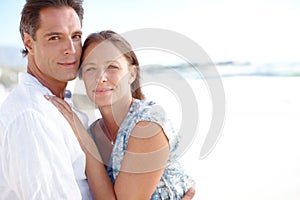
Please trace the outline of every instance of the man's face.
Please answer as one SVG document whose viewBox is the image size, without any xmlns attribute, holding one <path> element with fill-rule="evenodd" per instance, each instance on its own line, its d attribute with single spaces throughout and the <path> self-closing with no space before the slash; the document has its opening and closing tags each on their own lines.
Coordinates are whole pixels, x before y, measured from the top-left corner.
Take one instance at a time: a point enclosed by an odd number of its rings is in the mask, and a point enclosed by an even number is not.
<svg viewBox="0 0 300 200">
<path fill-rule="evenodd" d="M 74 10 L 68 7 L 61 8 L 47 8 L 40 11 L 40 26 L 36 32 L 36 40 L 33 41 L 32 52 L 35 64 L 38 69 L 46 79 L 56 80 L 60 82 L 67 82 L 76 78 L 82 49 L 81 36 L 82 35 L 80 19 Z"/>
</svg>

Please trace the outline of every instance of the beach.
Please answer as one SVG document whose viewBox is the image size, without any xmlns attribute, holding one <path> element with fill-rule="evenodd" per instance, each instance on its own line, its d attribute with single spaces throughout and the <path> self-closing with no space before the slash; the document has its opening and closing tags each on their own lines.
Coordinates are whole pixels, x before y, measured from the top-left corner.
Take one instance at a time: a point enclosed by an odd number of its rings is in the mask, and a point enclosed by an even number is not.
<svg viewBox="0 0 300 200">
<path fill-rule="evenodd" d="M 205 132 L 200 130 L 191 147 L 181 159 L 189 173 L 193 175 L 197 182 L 197 193 L 195 199 L 208 200 L 254 200 L 298 200 L 300 197 L 300 127 L 299 123 L 300 119 L 300 96 L 298 89 L 300 82 L 300 77 L 238 76 L 222 78 L 226 97 L 226 117 L 221 137 L 213 150 L 207 157 L 202 160 L 198 159 Z M 204 129 L 208 125 L 203 125 Z"/>
</svg>

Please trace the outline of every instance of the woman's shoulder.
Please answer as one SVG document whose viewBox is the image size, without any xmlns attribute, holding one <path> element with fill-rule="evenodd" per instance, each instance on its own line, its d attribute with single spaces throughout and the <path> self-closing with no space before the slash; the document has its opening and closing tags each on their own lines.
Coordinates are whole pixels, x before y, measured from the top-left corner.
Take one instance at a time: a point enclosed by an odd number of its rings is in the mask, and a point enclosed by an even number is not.
<svg viewBox="0 0 300 200">
<path fill-rule="evenodd" d="M 178 141 L 177 140 L 177 132 L 174 128 L 170 120 L 166 111 L 162 106 L 158 104 L 153 101 L 139 100 L 135 100 L 130 109 L 130 112 L 126 124 L 131 124 L 132 128 L 138 123 L 142 121 L 152 122 L 158 124 L 163 130 L 169 140 L 170 144 L 172 144 L 172 148 L 170 149 L 173 149 L 173 144 L 175 148 Z"/>
<path fill-rule="evenodd" d="M 151 121 L 156 122 L 160 124 L 165 122 L 167 118 L 166 113 L 163 107 L 153 101 L 143 100 L 135 99 L 131 107 L 130 108 L 129 113 L 132 117 L 136 118 L 137 122 L 140 121 Z"/>
<path fill-rule="evenodd" d="M 145 122 L 150 123 L 148 122 L 153 122 L 157 124 L 162 127 L 163 127 L 165 123 L 164 122 L 165 120 L 163 116 L 164 116 L 164 112 L 155 105 L 157 105 L 154 101 L 150 101 L 135 99 L 130 107 L 130 108 L 127 115 L 119 129 L 119 132 L 122 132 L 122 135 L 127 135 L 129 139 L 129 137 L 132 131 L 137 124 L 141 122 Z"/>
<path fill-rule="evenodd" d="M 134 99 L 131 106 L 129 110 L 130 113 L 136 113 L 141 111 L 150 109 L 152 106 L 156 104 L 154 101 L 142 100 L 138 99 Z"/>
</svg>

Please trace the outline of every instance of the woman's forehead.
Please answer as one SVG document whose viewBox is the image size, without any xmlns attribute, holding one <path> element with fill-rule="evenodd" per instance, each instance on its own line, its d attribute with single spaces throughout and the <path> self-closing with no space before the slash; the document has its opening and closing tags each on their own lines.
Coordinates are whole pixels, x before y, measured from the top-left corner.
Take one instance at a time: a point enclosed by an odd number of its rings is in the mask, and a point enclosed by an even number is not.
<svg viewBox="0 0 300 200">
<path fill-rule="evenodd" d="M 122 52 L 110 42 L 109 41 L 105 41 L 98 44 L 96 43 L 90 44 L 86 49 L 83 56 L 83 63 L 90 61 L 105 62 L 118 59 L 119 58 L 122 56 Z"/>
</svg>

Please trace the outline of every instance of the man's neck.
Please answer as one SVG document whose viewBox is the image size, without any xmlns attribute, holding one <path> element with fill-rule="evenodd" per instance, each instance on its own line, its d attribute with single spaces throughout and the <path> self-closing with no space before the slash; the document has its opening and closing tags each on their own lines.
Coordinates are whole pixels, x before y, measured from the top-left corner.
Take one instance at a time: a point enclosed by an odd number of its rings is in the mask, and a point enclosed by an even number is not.
<svg viewBox="0 0 300 200">
<path fill-rule="evenodd" d="M 65 90 L 67 86 L 67 82 L 61 82 L 50 77 L 42 73 L 37 67 L 33 67 L 29 65 L 29 63 L 28 62 L 27 72 L 33 76 L 43 85 L 47 88 L 56 96 L 60 98 L 64 99 L 65 94 Z"/>
</svg>

